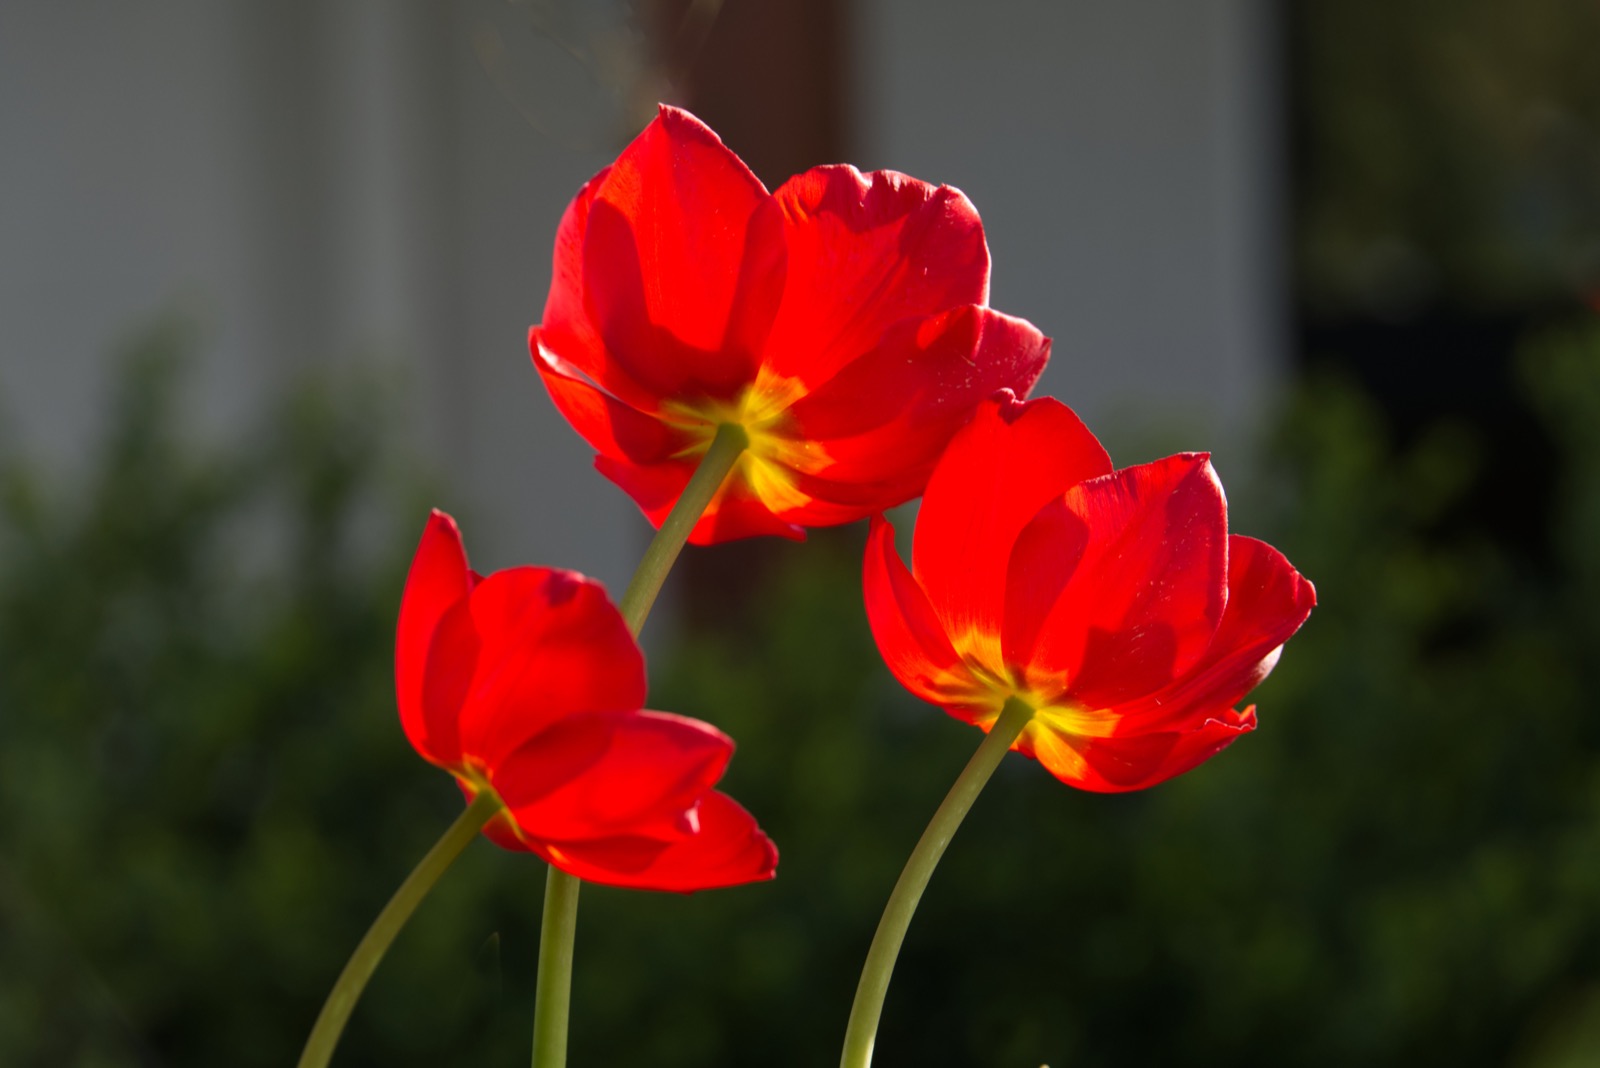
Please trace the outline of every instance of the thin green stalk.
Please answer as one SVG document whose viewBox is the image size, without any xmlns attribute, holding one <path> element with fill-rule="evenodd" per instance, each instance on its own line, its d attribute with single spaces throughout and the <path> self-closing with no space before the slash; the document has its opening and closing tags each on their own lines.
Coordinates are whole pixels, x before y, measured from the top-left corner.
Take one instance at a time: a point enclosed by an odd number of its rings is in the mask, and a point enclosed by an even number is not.
<svg viewBox="0 0 1600 1068">
<path fill-rule="evenodd" d="M 706 454 L 647 549 L 619 603 L 619 609 L 635 635 L 639 633 L 671 568 L 691 533 L 724 480 L 749 444 L 747 432 L 739 424 L 725 423 L 719 426 Z"/>
<path fill-rule="evenodd" d="M 298 1063 L 299 1068 L 324 1068 L 329 1062 L 351 1012 L 381 959 L 424 897 L 488 821 L 501 809 L 502 803 L 492 790 L 480 791 L 469 806 L 455 820 L 395 892 L 357 946 L 326 999 Z"/>
<path fill-rule="evenodd" d="M 537 1068 L 565 1065 L 571 978 L 578 898 L 581 881 L 551 865 L 548 870 L 540 937 L 540 952 L 538 962 L 532 1064 Z"/>
<path fill-rule="evenodd" d="M 619 603 L 619 609 L 634 636 L 638 635 L 671 568 L 708 505 L 750 442 L 743 426 L 726 423 L 719 426 L 701 462 L 645 552 Z M 547 875 L 538 962 L 532 1068 L 565 1068 L 571 980 L 580 879 L 551 866 Z"/>
<path fill-rule="evenodd" d="M 871 1062 L 876 1033 L 893 968 L 913 915 L 932 874 L 958 827 L 1007 751 L 1034 714 L 1034 709 L 1017 698 L 1011 698 L 942 802 L 912 852 L 888 900 L 864 964 L 847 1027 L 840 1068 L 868 1068 Z"/>
</svg>

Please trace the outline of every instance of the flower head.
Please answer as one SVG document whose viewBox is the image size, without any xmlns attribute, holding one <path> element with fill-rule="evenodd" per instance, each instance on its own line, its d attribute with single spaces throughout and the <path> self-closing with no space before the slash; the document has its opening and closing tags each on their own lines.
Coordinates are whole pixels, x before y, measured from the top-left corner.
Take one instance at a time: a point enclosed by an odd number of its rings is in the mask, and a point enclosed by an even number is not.
<svg viewBox="0 0 1600 1068">
<path fill-rule="evenodd" d="M 1275 666 L 1282 644 L 1303 624 L 1315 602 L 1314 588 L 1276 550 L 1257 540 L 1228 533 L 1224 493 L 1205 454 L 1183 454 L 1116 472 L 1100 444 L 1066 406 L 1048 398 L 1022 403 L 1004 392 L 981 406 L 971 424 L 956 436 L 930 479 L 915 528 L 912 571 L 895 552 L 892 528 L 880 518 L 873 523 L 864 566 L 865 601 L 873 634 L 891 671 L 913 693 L 987 730 L 1013 697 L 1035 709 L 1014 748 L 1037 759 L 1060 780 L 1093 791 L 1122 791 L 1148 787 L 1194 767 L 1255 726 L 1254 708 L 1233 708 Z"/>
<path fill-rule="evenodd" d="M 613 164 L 586 184 L 564 214 L 556 240 L 553 281 L 541 323 L 529 334 L 533 360 L 559 410 L 598 452 L 597 468 L 632 496 L 659 526 L 723 422 L 742 426 L 750 444 L 690 538 L 699 545 L 762 533 L 801 537 L 804 527 L 853 522 L 918 495 L 944 445 L 984 397 L 1005 386 L 1025 395 L 1047 361 L 1049 342 L 1031 325 L 987 308 L 989 257 L 978 215 L 961 192 L 886 171 L 863 174 L 850 166 L 818 166 L 771 193 L 705 124 L 684 110 L 666 107 Z"/>
<path fill-rule="evenodd" d="M 641 708 L 647 695 L 643 656 L 623 620 L 598 583 L 574 572 L 538 567 L 516 567 L 482 577 L 469 569 L 458 530 L 452 518 L 436 510 L 431 515 L 408 577 L 399 618 L 396 658 L 396 688 L 402 728 L 420 756 L 452 773 L 468 798 L 492 789 L 505 806 L 485 831 L 506 848 L 529 850 L 569 873 L 590 881 L 648 889 L 687 891 L 771 878 L 777 853 L 748 812 L 714 788 L 732 754 L 733 742 L 707 723 Z"/>
</svg>

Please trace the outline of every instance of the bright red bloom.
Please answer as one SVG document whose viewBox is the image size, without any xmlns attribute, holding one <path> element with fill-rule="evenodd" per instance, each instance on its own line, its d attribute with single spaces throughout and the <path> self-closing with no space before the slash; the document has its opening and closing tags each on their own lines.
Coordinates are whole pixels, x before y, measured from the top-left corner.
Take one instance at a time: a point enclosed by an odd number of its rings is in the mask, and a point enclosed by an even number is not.
<svg viewBox="0 0 1600 1068">
<path fill-rule="evenodd" d="M 564 215 L 557 234 L 552 285 L 541 324 L 529 334 L 533 359 L 558 409 L 598 452 L 596 468 L 630 494 L 657 526 L 679 496 L 721 422 L 742 424 L 751 445 L 690 538 L 699 545 L 764 533 L 803 538 L 803 527 L 845 524 L 918 495 L 943 447 L 984 397 L 1005 386 L 1025 395 L 1047 361 L 1049 342 L 1032 325 L 987 308 L 989 259 L 979 217 L 961 192 L 884 170 L 864 175 L 851 166 L 818 166 L 771 193 L 710 129 L 682 109 L 666 107 L 617 160 L 583 187 Z"/>
<path fill-rule="evenodd" d="M 714 788 L 734 750 L 731 740 L 708 724 L 676 715 L 640 710 L 647 692 L 643 657 L 627 626 L 598 583 L 574 572 L 538 567 L 511 568 L 482 577 L 469 569 L 457 526 L 448 515 L 433 511 L 410 570 L 398 619 L 396 685 L 402 727 L 421 756 L 453 774 L 467 797 L 492 788 L 506 806 L 485 831 L 506 848 L 530 850 L 570 874 L 595 882 L 646 889 L 688 891 L 772 878 L 777 852 L 746 810 Z"/>
<path fill-rule="evenodd" d="M 915 527 L 912 572 L 895 553 L 892 528 L 880 518 L 873 523 L 864 568 L 865 601 L 873 633 L 891 671 L 914 694 L 987 731 L 1012 696 L 1036 710 L 1013 749 L 1035 757 L 1061 781 L 1092 791 L 1126 791 L 1150 786 L 1194 767 L 1255 726 L 1254 706 L 1239 712 L 1232 707 L 1266 676 L 1315 603 L 1315 589 L 1274 548 L 1251 538 L 1228 534 L 1224 493 L 1205 454 L 1184 454 L 1114 472 L 1107 453 L 1071 410 L 1049 397 L 1023 404 L 1005 392 L 981 406 L 971 424 L 955 437 L 930 480 Z"/>
</svg>

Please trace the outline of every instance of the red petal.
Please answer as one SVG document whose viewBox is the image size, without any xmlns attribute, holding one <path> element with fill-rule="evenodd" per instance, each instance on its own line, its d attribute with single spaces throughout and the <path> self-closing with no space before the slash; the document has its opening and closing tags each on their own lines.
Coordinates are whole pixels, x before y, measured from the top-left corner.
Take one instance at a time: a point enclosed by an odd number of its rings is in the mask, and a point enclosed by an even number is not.
<svg viewBox="0 0 1600 1068">
<path fill-rule="evenodd" d="M 609 166 L 585 184 L 565 211 L 559 224 L 554 249 L 552 282 L 540 326 L 536 328 L 545 353 L 564 361 L 609 393 L 640 411 L 654 411 L 658 399 L 628 376 L 609 356 L 599 328 L 587 309 L 584 288 L 584 244 L 587 237 L 590 211 L 597 193 L 610 171 Z M 541 350 L 534 349 L 536 362 Z"/>
<path fill-rule="evenodd" d="M 753 817 L 728 795 L 715 791 L 706 795 L 697 813 L 699 832 L 670 844 L 646 838 L 616 838 L 555 845 L 535 845 L 535 849 L 555 866 L 586 881 L 628 888 L 681 892 L 690 892 L 772 879 L 779 856 L 773 843 L 760 829 Z"/>
<path fill-rule="evenodd" d="M 1146 723 L 1168 723 L 1190 718 L 1215 708 L 1234 706 L 1275 667 L 1282 645 L 1303 625 L 1315 603 L 1315 588 L 1274 548 L 1253 538 L 1235 535 L 1229 538 L 1229 590 L 1227 604 L 1214 638 L 1200 662 L 1179 681 L 1136 705 L 1117 709 L 1124 717 L 1142 717 Z"/>
<path fill-rule="evenodd" d="M 993 710 L 992 693 L 975 678 L 954 649 L 924 591 L 901 560 L 895 548 L 893 527 L 880 516 L 872 520 L 863 567 L 863 590 L 869 624 L 878 647 L 892 674 L 910 691 L 923 700 L 945 707 L 959 717 L 970 721 Z"/>
<path fill-rule="evenodd" d="M 907 317 L 919 319 L 961 304 L 981 304 L 987 301 L 989 258 L 977 212 L 963 194 L 947 186 L 936 187 L 895 172 L 881 171 L 866 175 L 843 165 L 816 168 L 787 181 L 761 211 L 781 215 L 788 262 L 783 298 L 766 343 L 764 364 L 769 371 L 816 386 L 875 347 L 888 328 Z"/>
<path fill-rule="evenodd" d="M 546 330 L 536 326 L 530 332 L 529 343 L 533 362 L 558 410 L 584 439 L 601 454 L 635 464 L 649 464 L 665 461 L 689 445 L 690 438 L 652 415 L 639 411 L 617 400 L 585 379 L 581 371 L 544 344 Z"/>
<path fill-rule="evenodd" d="M 900 504 L 923 492 L 934 465 L 954 434 L 971 420 L 977 405 L 1004 387 L 1025 395 L 1048 360 L 1049 342 L 1032 324 L 971 304 L 922 321 L 904 321 L 890 330 L 879 346 L 789 409 L 797 437 L 817 442 L 828 458 L 826 465 L 796 477 L 800 489 L 822 501 L 849 506 L 848 521 Z"/>
<path fill-rule="evenodd" d="M 449 608 L 465 600 L 474 584 L 456 523 L 447 513 L 432 511 L 409 571 L 402 599 L 397 630 L 395 672 L 397 703 L 403 730 L 420 755 L 434 763 L 446 766 L 458 763 L 461 756 L 453 708 L 444 716 L 428 717 L 424 697 L 424 679 L 435 632 Z"/>
<path fill-rule="evenodd" d="M 1071 700 L 1099 710 L 1155 692 L 1198 661 L 1215 634 L 1226 599 L 1227 565 L 1226 505 L 1221 488 L 1205 455 L 1186 454 L 1134 467 L 1072 487 L 1061 500 L 1045 507 L 1017 537 L 1006 581 L 1005 655 L 1008 663 L 1025 668 L 1030 679 L 1068 679 Z"/>
<path fill-rule="evenodd" d="M 722 776 L 734 747 L 728 736 L 703 722 L 658 712 L 577 713 L 560 720 L 500 761 L 490 781 L 527 837 L 548 843 L 629 835 L 674 840 L 694 831 L 693 809 Z"/>
<path fill-rule="evenodd" d="M 628 377 L 659 397 L 698 393 L 726 397 L 754 378 L 756 356 L 726 342 L 745 259 L 770 267 L 781 262 L 769 250 L 747 247 L 749 220 L 768 195 L 759 181 L 708 127 L 686 112 L 667 107 L 625 150 L 600 181 L 588 211 L 581 259 L 583 302 L 609 357 Z M 744 279 L 745 288 L 775 288 L 782 280 Z"/>
<path fill-rule="evenodd" d="M 947 633 L 958 635 L 975 630 L 999 636 L 1003 611 L 1006 568 L 1017 533 L 1047 503 L 1078 482 L 1111 472 L 1111 461 L 1099 443 L 1070 409 L 1050 397 L 1022 403 L 1004 391 L 979 405 L 971 423 L 953 438 L 930 478 L 917 520 L 913 557 L 914 573 L 942 618 Z"/>
<path fill-rule="evenodd" d="M 642 706 L 646 692 L 643 657 L 625 623 L 598 583 L 574 572 L 524 566 L 496 572 L 474 588 L 462 617 L 447 619 L 440 633 L 464 648 L 469 636 L 478 643 L 477 665 L 461 709 L 460 732 L 462 751 L 492 773 L 500 760 L 563 717 L 577 712 L 634 711 Z M 435 659 L 455 651 L 436 642 Z"/>
<path fill-rule="evenodd" d="M 1192 769 L 1256 727 L 1253 708 L 1241 713 L 1225 708 L 1187 728 L 1103 738 L 1053 733 L 1037 720 L 1029 726 L 1014 748 L 1037 759 L 1050 773 L 1068 785 L 1095 792 L 1125 792 L 1150 787 Z"/>
</svg>

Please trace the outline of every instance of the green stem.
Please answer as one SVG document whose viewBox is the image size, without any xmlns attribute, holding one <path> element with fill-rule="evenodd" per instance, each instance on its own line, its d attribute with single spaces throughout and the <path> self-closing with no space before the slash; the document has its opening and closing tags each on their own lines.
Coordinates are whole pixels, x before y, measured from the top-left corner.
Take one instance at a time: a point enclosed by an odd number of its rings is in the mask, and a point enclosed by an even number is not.
<svg viewBox="0 0 1600 1068">
<path fill-rule="evenodd" d="M 381 959 L 423 898 L 502 805 L 495 793 L 486 789 L 478 793 L 470 805 L 455 820 L 395 892 L 357 946 L 326 999 L 298 1063 L 299 1068 L 324 1068 L 329 1062 L 351 1012 Z"/>
<path fill-rule="evenodd" d="M 671 568 L 708 505 L 750 442 L 742 426 L 726 423 L 719 426 L 701 462 L 651 542 L 619 602 L 619 609 L 632 633 L 637 637 Z M 532 1068 L 565 1068 L 572 968 L 580 879 L 550 866 L 547 876 L 537 973 Z"/>
<path fill-rule="evenodd" d="M 532 1063 L 535 1068 L 557 1068 L 565 1064 L 571 979 L 578 899 L 581 881 L 551 865 L 548 870 L 540 938 L 540 950 L 538 962 Z"/>
<path fill-rule="evenodd" d="M 1034 709 L 1017 698 L 1011 698 L 942 802 L 912 852 L 888 900 L 864 964 L 847 1027 L 840 1068 L 868 1068 L 871 1062 L 876 1032 L 893 968 L 913 915 L 932 874 L 958 827 L 1003 757 L 1034 714 Z"/>
<path fill-rule="evenodd" d="M 671 568 L 691 533 L 724 480 L 749 444 L 748 435 L 742 426 L 725 422 L 719 426 L 706 454 L 647 549 L 619 603 L 619 609 L 635 635 L 639 633 Z"/>
</svg>

